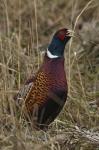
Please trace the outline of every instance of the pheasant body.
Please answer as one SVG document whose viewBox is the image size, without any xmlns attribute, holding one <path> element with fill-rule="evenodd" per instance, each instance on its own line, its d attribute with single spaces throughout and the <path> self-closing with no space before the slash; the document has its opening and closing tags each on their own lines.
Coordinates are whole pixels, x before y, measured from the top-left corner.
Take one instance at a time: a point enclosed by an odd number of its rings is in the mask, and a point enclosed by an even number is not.
<svg viewBox="0 0 99 150">
<path fill-rule="evenodd" d="M 46 51 L 43 63 L 35 77 L 30 80 L 27 81 L 23 88 L 23 93 L 22 90 L 18 93 L 15 99 L 17 100 L 15 101 L 20 101 L 20 99 L 23 99 L 24 103 L 24 109 L 25 113 L 29 115 L 30 121 L 31 119 L 34 125 L 35 126 L 41 129 L 43 129 L 47 127 L 57 116 L 60 112 L 64 105 L 67 97 L 67 85 L 66 76 L 64 68 L 64 58 L 62 54 L 62 50 L 60 49 L 61 53 L 59 52 L 62 56 L 60 56 L 53 58 L 49 58 L 49 57 Z M 60 39 L 61 40 L 63 40 L 64 44 L 66 44 L 66 40 L 64 43 L 63 37 L 65 38 L 64 34 L 68 34 L 67 29 L 64 29 L 60 31 L 62 32 L 58 32 L 58 36 L 57 37 L 59 41 L 59 35 L 63 34 L 62 35 Z M 53 57 L 58 55 L 56 55 L 54 53 Z M 51 46 L 51 44 L 49 48 L 50 50 Z M 64 46 L 62 48 L 64 51 Z M 68 38 L 70 38 L 69 35 Z M 53 43 L 52 46 L 53 48 Z M 55 44 L 54 47 L 55 49 Z"/>
</svg>

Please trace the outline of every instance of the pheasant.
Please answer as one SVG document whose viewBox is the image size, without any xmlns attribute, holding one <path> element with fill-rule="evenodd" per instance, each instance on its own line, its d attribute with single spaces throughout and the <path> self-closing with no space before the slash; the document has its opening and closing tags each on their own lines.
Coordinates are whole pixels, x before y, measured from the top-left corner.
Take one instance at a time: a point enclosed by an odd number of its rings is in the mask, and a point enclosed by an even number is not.
<svg viewBox="0 0 99 150">
<path fill-rule="evenodd" d="M 62 109 L 65 103 L 66 102 L 68 89 L 66 77 L 64 66 L 64 52 L 66 43 L 68 42 L 72 35 L 71 34 L 70 30 L 69 30 L 65 28 L 58 30 L 53 36 L 53 37 L 45 53 L 44 59 L 42 64 L 36 75 L 34 76 L 30 79 L 28 79 L 24 85 L 17 94 L 14 99 L 18 104 L 22 103 L 22 111 L 24 112 L 25 116 L 28 116 L 32 123 L 34 127 L 38 128 L 36 129 L 41 129 L 43 130 L 49 126 L 54 120 L 58 115 Z"/>
</svg>

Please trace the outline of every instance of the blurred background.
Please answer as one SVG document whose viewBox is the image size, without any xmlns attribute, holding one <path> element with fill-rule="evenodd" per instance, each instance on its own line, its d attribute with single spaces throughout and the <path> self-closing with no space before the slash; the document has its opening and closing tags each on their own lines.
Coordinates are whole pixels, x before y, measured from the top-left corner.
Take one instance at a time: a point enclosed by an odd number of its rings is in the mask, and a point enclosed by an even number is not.
<svg viewBox="0 0 99 150">
<path fill-rule="evenodd" d="M 40 149 L 49 150 L 99 150 L 99 0 L 60 0 L 49 0 L 51 1 L 43 0 L 0 0 L 0 140 L 1 150 L 7 149 L 8 150 L 24 150 L 38 150 Z M 66 47 L 65 56 L 65 68 L 67 76 L 69 90 L 67 102 L 63 110 L 58 117 L 50 127 L 47 133 L 41 132 L 32 131 L 25 121 L 22 120 L 21 115 L 19 120 L 17 117 L 17 112 L 15 116 L 15 109 L 13 101 L 13 97 L 24 83 L 28 76 L 36 73 L 43 60 L 44 53 L 51 38 L 54 32 L 58 29 L 64 27 L 74 30 L 74 36 L 71 40 Z M 43 136 L 43 141 L 42 139 L 38 136 Z"/>
</svg>

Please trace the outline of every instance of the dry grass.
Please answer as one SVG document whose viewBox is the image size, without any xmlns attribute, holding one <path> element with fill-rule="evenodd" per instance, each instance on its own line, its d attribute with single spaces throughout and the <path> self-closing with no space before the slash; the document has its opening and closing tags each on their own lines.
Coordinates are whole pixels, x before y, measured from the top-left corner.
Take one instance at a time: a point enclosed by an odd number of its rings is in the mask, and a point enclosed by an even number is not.
<svg viewBox="0 0 99 150">
<path fill-rule="evenodd" d="M 2 150 L 33 150 L 45 149 L 52 150 L 99 150 L 99 81 L 99 14 L 99 4 L 98 0 L 94 0 L 90 1 L 86 0 L 69 0 L 71 1 L 63 0 L 46 1 L 44 0 L 40 1 L 14 0 L 0 0 L 0 80 L 0 148 Z M 15 114 L 15 108 L 13 100 L 13 96 L 31 73 L 31 69 L 34 74 L 39 67 L 41 63 L 43 58 L 42 51 L 45 50 L 48 43 L 52 35 L 57 29 L 65 26 L 71 28 L 75 31 L 75 37 L 71 40 L 70 45 L 66 47 L 66 51 L 65 55 L 66 59 L 66 69 L 69 88 L 68 100 L 64 108 L 59 117 L 55 120 L 46 133 L 42 131 L 35 131 L 30 127 L 28 126 L 27 122 L 23 120 L 21 116 L 18 120 L 16 112 Z M 11 113 L 9 115 L 9 109 Z"/>
</svg>

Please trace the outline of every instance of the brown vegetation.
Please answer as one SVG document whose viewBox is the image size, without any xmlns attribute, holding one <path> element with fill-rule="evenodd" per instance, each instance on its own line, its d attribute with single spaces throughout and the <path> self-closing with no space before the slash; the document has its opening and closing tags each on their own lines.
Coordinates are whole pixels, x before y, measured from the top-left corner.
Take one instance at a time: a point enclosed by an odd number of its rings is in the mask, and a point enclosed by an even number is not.
<svg viewBox="0 0 99 150">
<path fill-rule="evenodd" d="M 47 150 L 99 150 L 99 0 L 91 0 L 90 2 L 87 0 L 60 0 L 62 1 L 56 0 L 51 1 L 41 0 L 33 0 L 0 0 L 0 150 L 38 150 L 42 149 Z M 53 32 L 62 27 L 67 27 L 74 30 L 74 36 L 66 48 L 65 59 L 66 57 L 66 69 L 69 88 L 68 100 L 63 110 L 60 115 L 52 124 L 49 129 L 46 133 L 42 131 L 34 131 L 22 117 L 21 114 L 19 118 L 17 112 L 15 112 L 15 108 L 13 100 L 14 95 L 22 85 L 31 72 L 35 73 L 39 67 L 42 61 L 43 57 L 43 52 L 46 48 L 51 37 Z"/>
</svg>

